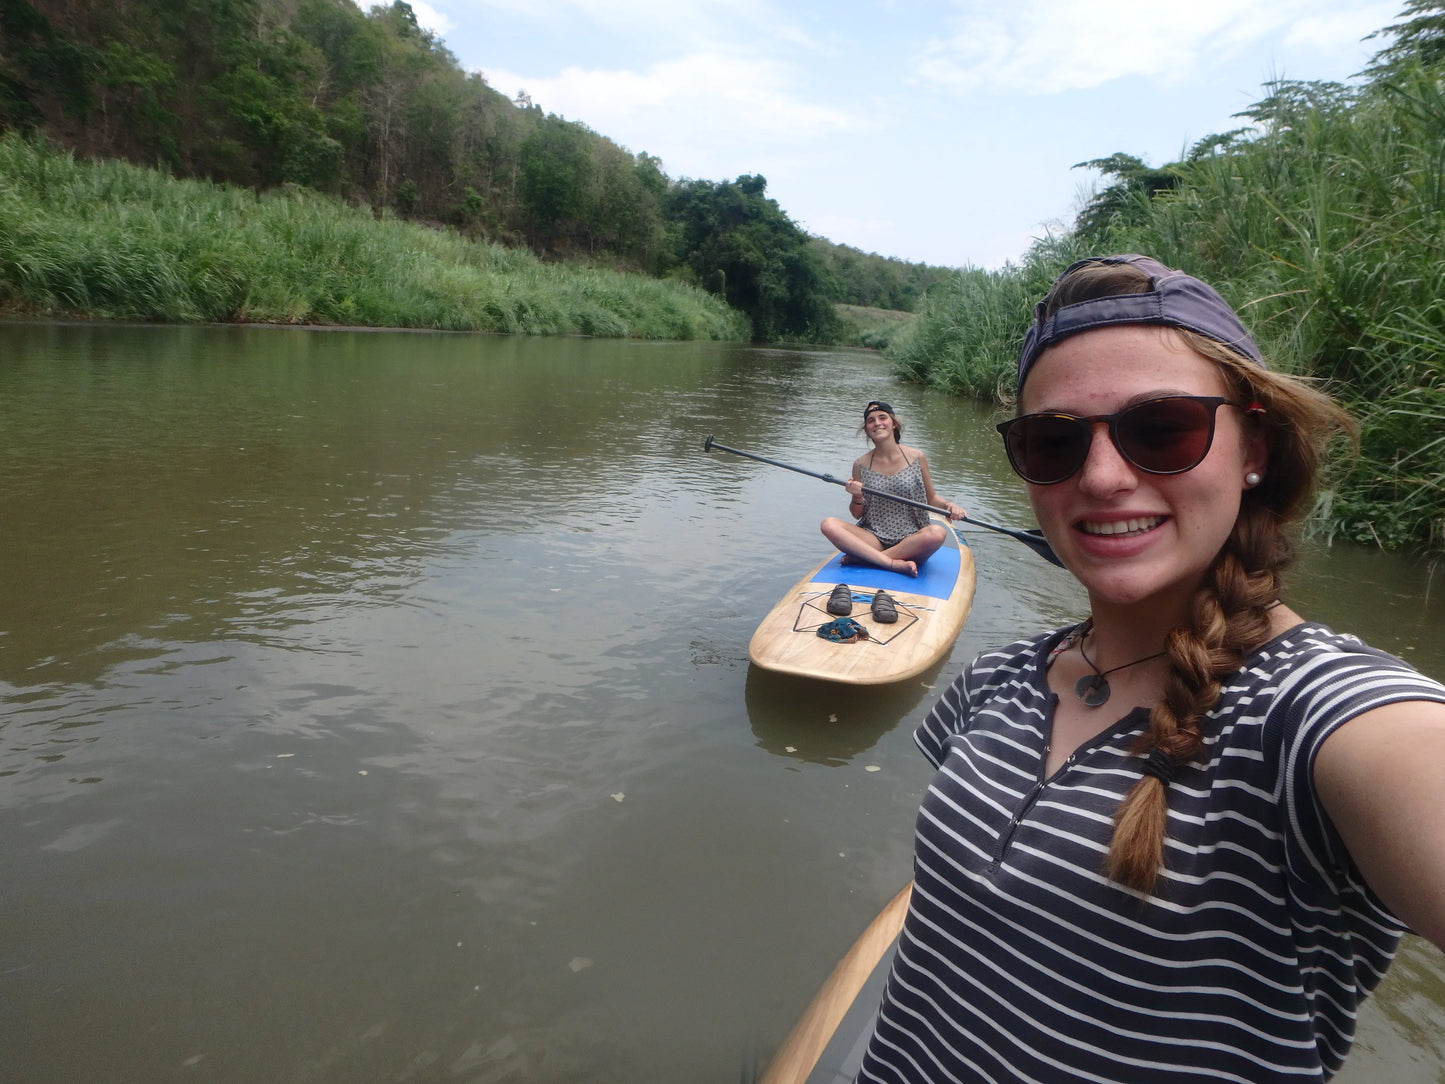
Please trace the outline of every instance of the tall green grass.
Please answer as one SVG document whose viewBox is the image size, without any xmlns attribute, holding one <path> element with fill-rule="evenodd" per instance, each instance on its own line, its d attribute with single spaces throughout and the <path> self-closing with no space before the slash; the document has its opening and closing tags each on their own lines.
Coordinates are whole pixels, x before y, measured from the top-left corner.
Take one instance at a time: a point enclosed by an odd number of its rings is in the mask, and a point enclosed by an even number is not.
<svg viewBox="0 0 1445 1084">
<path fill-rule="evenodd" d="M 1339 458 L 1324 493 L 1317 523 L 1326 534 L 1384 546 L 1445 550 L 1445 176 L 1445 84 L 1437 74 L 1415 70 L 1366 87 L 1352 108 L 1301 110 L 1277 119 L 1264 136 L 1181 166 L 1179 188 L 1151 200 L 1141 197 L 1090 250 L 1104 252 L 1142 251 L 1209 281 L 1240 310 L 1274 367 L 1320 380 L 1353 410 L 1362 426 L 1360 455 Z M 996 273 L 964 272 L 946 297 L 937 295 L 892 356 L 901 374 L 960 392 L 1002 399 L 1012 386 L 1012 368 L 1031 304 L 1065 265 L 1084 253 L 1077 237 L 1038 242 L 1021 263 Z"/>
<path fill-rule="evenodd" d="M 711 295 L 681 283 L 573 266 L 545 264 L 527 252 L 469 241 L 454 232 L 419 228 L 295 188 L 258 196 L 250 191 L 175 178 L 118 162 L 86 164 L 43 144 L 11 134 L 0 136 L 0 305 L 11 311 L 161 322 L 246 321 L 685 339 L 744 339 L 747 321 Z"/>
</svg>

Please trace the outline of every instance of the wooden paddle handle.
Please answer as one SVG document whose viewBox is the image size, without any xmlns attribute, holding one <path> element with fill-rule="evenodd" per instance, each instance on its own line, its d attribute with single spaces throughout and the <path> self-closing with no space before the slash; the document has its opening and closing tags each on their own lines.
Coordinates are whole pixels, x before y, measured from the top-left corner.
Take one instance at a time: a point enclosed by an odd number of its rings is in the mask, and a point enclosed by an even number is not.
<svg viewBox="0 0 1445 1084">
<path fill-rule="evenodd" d="M 770 1063 L 758 1084 L 804 1084 L 847 1011 L 880 958 L 898 935 L 907 912 L 912 886 L 911 881 L 874 919 L 833 971 Z"/>
</svg>

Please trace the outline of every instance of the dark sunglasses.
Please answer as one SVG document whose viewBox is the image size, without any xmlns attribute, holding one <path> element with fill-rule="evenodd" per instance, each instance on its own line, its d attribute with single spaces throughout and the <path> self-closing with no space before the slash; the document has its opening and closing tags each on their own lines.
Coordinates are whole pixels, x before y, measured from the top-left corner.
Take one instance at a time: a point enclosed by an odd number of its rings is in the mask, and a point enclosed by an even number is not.
<svg viewBox="0 0 1445 1084">
<path fill-rule="evenodd" d="M 1092 443 L 1094 423 L 1107 423 L 1110 438 L 1123 459 L 1142 472 L 1159 475 L 1180 474 L 1195 468 L 1207 455 L 1212 444 L 1217 409 L 1225 404 L 1252 413 L 1261 409 L 1254 404 L 1247 408 L 1219 396 L 1166 396 L 1137 403 L 1116 413 L 1082 417 L 1061 413 L 1036 413 L 1013 418 L 998 425 L 1010 463 L 1017 474 L 1033 485 L 1051 485 L 1067 480 L 1084 465 Z"/>
</svg>

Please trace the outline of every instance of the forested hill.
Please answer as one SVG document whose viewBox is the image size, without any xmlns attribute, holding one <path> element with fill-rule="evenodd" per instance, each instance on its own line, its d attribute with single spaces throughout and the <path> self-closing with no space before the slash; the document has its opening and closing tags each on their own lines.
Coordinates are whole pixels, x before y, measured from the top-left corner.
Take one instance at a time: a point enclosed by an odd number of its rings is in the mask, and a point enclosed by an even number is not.
<svg viewBox="0 0 1445 1084">
<path fill-rule="evenodd" d="M 511 101 L 461 66 L 440 39 L 420 26 L 404 0 L 364 11 L 350 0 L 0 0 L 0 128 L 40 134 L 86 159 L 119 158 L 173 173 L 264 190 L 294 184 L 407 219 L 454 227 L 470 238 L 526 247 L 547 258 L 575 258 L 652 275 L 673 275 L 702 285 L 750 316 L 756 337 L 827 338 L 835 319 L 831 302 L 908 310 L 948 270 L 883 258 L 807 236 L 767 194 L 765 178 L 745 175 L 729 181 L 672 180 L 657 157 L 631 152 L 582 124 L 547 113 L 524 98 Z"/>
</svg>

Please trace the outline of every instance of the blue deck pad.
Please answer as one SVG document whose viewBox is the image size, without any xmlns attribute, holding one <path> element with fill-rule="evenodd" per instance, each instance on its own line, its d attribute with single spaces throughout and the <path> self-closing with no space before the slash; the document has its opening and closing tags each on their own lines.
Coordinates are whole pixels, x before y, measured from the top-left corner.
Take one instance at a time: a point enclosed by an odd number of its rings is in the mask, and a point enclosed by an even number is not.
<svg viewBox="0 0 1445 1084">
<path fill-rule="evenodd" d="M 885 589 L 891 592 L 905 592 L 944 600 L 951 595 L 956 583 L 960 566 L 960 552 L 950 545 L 939 549 L 923 563 L 916 578 L 872 566 L 841 563 L 842 553 L 835 555 L 813 578 L 812 583 L 844 583 L 853 588 Z"/>
</svg>

